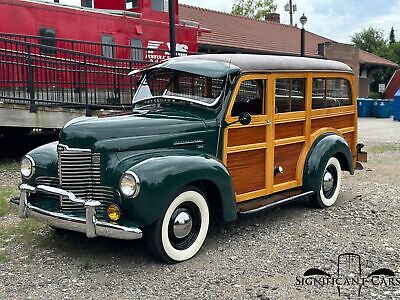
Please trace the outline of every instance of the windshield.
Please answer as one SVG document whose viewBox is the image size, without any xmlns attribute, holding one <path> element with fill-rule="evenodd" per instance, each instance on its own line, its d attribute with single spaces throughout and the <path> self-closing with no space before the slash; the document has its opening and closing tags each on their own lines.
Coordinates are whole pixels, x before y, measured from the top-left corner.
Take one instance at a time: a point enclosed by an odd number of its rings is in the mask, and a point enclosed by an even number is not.
<svg viewBox="0 0 400 300">
<path fill-rule="evenodd" d="M 225 76 L 220 78 L 213 78 L 195 74 L 180 71 L 164 69 L 157 69 L 149 72 L 144 75 L 133 99 L 134 108 L 138 108 L 153 103 L 158 103 L 161 101 L 170 101 L 177 102 L 181 101 L 186 102 L 191 102 L 207 106 L 212 106 L 217 103 L 223 92 L 225 84 Z"/>
</svg>

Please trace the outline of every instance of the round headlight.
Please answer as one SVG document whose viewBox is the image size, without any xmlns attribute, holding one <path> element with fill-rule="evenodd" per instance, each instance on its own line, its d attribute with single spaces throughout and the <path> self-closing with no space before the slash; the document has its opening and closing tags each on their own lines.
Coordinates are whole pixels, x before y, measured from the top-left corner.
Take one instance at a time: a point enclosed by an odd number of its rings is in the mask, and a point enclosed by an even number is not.
<svg viewBox="0 0 400 300">
<path fill-rule="evenodd" d="M 139 191 L 140 187 L 140 184 L 138 176 L 135 173 L 128 171 L 121 177 L 120 182 L 120 187 L 121 191 L 125 196 L 129 197 L 133 197 L 137 195 Z"/>
<path fill-rule="evenodd" d="M 21 160 L 21 170 L 20 168 L 21 173 L 24 178 L 29 178 L 33 175 L 35 166 L 34 161 L 31 156 L 27 155 Z"/>
</svg>

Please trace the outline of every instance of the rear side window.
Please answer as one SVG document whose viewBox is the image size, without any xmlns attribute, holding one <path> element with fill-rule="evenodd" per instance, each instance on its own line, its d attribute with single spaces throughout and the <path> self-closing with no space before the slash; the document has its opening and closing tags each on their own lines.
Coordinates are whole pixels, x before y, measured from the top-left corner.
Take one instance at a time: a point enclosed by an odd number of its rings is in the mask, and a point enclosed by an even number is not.
<svg viewBox="0 0 400 300">
<path fill-rule="evenodd" d="M 113 58 L 114 56 L 114 39 L 113 35 L 103 35 L 101 36 L 102 50 L 102 55 L 107 58 Z"/>
<path fill-rule="evenodd" d="M 39 37 L 40 35 L 39 41 L 40 45 L 54 47 L 56 47 L 56 33 L 55 29 L 49 28 L 40 28 L 39 31 Z M 40 47 L 40 49 L 41 53 L 49 55 L 53 55 L 56 54 L 56 49 L 54 49 L 46 47 Z"/>
<path fill-rule="evenodd" d="M 282 113 L 298 111 L 305 111 L 305 87 L 306 79 L 299 79 L 276 79 L 275 102 L 275 113 Z"/>
<path fill-rule="evenodd" d="M 263 106 L 264 93 L 266 84 L 266 80 L 247 80 L 241 83 L 239 91 L 237 95 L 233 106 L 231 116 L 239 116 L 241 113 L 246 112 L 250 113 L 252 115 L 260 115 L 264 114 L 264 104 Z"/>
<path fill-rule="evenodd" d="M 350 85 L 348 79 L 336 78 L 313 78 L 312 104 L 312 108 L 315 109 L 337 107 L 344 106 L 352 104 L 351 91 Z"/>
</svg>

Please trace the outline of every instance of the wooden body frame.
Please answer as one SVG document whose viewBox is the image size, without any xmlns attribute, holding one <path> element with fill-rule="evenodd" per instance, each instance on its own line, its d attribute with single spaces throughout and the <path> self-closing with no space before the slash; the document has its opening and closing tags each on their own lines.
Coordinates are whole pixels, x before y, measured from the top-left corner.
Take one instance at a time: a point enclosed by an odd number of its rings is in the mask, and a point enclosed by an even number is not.
<svg viewBox="0 0 400 300">
<path fill-rule="evenodd" d="M 252 121 L 247 127 L 238 123 L 224 128 L 223 162 L 231 173 L 236 195 L 236 202 L 242 202 L 302 186 L 305 161 L 312 144 L 321 134 L 332 132 L 342 136 L 348 143 L 352 153 L 354 165 L 356 160 L 357 130 L 357 110 L 354 75 L 349 73 L 337 72 L 308 72 L 275 73 L 265 74 L 243 74 L 239 79 L 234 89 L 227 111 L 225 121 L 229 123 L 237 121 L 239 117 L 231 117 L 231 111 L 242 82 L 248 80 L 263 79 L 267 81 L 264 101 L 265 115 L 252 116 Z M 312 84 L 313 78 L 331 78 L 346 79 L 350 82 L 352 105 L 332 108 L 312 109 Z M 288 79 L 291 78 L 306 78 L 305 95 L 305 111 L 284 113 L 275 113 L 275 87 L 277 79 Z M 275 177 L 274 168 L 282 165 L 287 173 L 279 174 Z M 249 160 L 251 165 L 247 168 L 246 164 Z M 264 169 L 256 165 L 263 164 Z"/>
</svg>

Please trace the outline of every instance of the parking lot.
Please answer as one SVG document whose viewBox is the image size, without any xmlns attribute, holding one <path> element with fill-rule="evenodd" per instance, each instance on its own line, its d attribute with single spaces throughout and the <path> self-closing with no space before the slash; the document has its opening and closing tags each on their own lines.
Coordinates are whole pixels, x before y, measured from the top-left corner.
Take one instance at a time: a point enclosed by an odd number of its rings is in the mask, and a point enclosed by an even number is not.
<svg viewBox="0 0 400 300">
<path fill-rule="evenodd" d="M 29 220 L 21 221 L 16 217 L 16 210 L 5 201 L 16 195 L 19 182 L 18 163 L 12 160 L 0 161 L 0 299 L 97 299 L 103 296 L 124 299 L 174 299 L 179 298 L 238 299 L 247 298 L 270 299 L 342 299 L 346 288 L 355 299 L 359 290 L 354 286 L 341 287 L 341 298 L 336 284 L 307 284 L 302 280 L 304 272 L 311 268 L 319 269 L 335 277 L 339 270 L 338 256 L 349 252 L 360 261 L 360 277 L 365 278 L 375 270 L 382 268 L 391 269 L 399 281 L 393 280 L 391 284 L 375 284 L 367 282 L 360 287 L 360 295 L 365 299 L 400 299 L 400 242 L 398 235 L 400 224 L 400 123 L 391 120 L 366 118 L 359 121 L 360 141 L 364 142 L 369 153 L 369 160 L 364 170 L 356 172 L 355 176 L 345 175 L 341 195 L 338 202 L 334 207 L 325 210 L 313 209 L 305 199 L 291 204 L 242 218 L 233 224 L 213 224 L 203 248 L 192 260 L 169 266 L 152 259 L 144 241 L 121 241 L 99 238 L 90 240 L 81 234 L 57 231 L 47 226 Z"/>
</svg>

